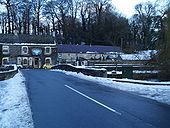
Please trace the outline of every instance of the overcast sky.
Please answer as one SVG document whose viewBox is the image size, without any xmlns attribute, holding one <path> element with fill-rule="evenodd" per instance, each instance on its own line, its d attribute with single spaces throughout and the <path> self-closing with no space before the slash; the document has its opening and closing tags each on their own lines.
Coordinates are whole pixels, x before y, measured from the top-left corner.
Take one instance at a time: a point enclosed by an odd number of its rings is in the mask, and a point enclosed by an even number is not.
<svg viewBox="0 0 170 128">
<path fill-rule="evenodd" d="M 128 18 L 132 16 L 135 12 L 135 8 L 134 10 L 135 5 L 142 2 L 146 2 L 150 1 L 154 3 L 156 0 L 112 0 L 112 2 L 120 12 L 121 13 L 125 16 L 129 17 Z"/>
</svg>

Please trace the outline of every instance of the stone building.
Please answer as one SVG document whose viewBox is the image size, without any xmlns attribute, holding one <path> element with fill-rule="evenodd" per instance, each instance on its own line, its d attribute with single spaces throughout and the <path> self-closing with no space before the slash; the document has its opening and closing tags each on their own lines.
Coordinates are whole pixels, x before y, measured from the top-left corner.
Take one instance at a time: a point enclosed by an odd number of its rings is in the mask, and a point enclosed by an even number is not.
<svg viewBox="0 0 170 128">
<path fill-rule="evenodd" d="M 109 46 L 93 45 L 74 45 L 60 44 L 58 45 L 57 46 L 57 51 L 58 55 L 57 59 L 59 63 L 68 63 L 76 65 L 89 65 L 89 63 L 101 63 L 105 62 L 107 63 L 112 62 L 118 57 L 119 53 L 122 53 L 122 51 L 120 47 L 113 46 Z"/>
<path fill-rule="evenodd" d="M 41 35 L 20 35 L 4 34 L 0 34 L 0 43 L 2 46 L 2 56 L 3 54 L 2 61 L 2 65 L 12 63 L 16 64 L 21 65 L 27 68 L 40 68 L 46 63 L 52 64 L 52 65 L 56 64 L 56 43 L 53 37 L 49 36 Z"/>
</svg>

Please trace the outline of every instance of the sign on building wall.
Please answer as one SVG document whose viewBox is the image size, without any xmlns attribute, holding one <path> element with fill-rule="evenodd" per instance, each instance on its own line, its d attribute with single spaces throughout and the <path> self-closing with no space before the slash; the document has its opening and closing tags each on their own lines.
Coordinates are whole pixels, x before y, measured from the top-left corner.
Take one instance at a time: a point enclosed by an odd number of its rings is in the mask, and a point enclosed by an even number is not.
<svg viewBox="0 0 170 128">
<path fill-rule="evenodd" d="M 32 55 L 33 55 L 37 56 L 42 54 L 42 49 L 36 48 L 34 49 L 32 49 Z"/>
</svg>

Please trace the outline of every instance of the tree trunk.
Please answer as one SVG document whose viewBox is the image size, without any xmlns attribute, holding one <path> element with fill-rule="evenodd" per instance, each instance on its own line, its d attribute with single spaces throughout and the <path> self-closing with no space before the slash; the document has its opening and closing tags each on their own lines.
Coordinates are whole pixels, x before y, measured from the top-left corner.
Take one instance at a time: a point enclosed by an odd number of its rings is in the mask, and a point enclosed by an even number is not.
<svg viewBox="0 0 170 128">
<path fill-rule="evenodd" d="M 37 30 L 38 34 L 37 32 L 38 36 L 40 33 L 40 13 L 39 15 L 40 12 L 38 10 L 37 15 Z"/>
<path fill-rule="evenodd" d="M 8 34 L 12 33 L 11 32 L 11 30 L 10 21 L 11 23 L 10 18 L 10 5 L 9 0 L 7 0 L 7 5 L 6 6 L 7 10 L 7 14 L 8 24 Z"/>
<path fill-rule="evenodd" d="M 31 10 L 27 9 L 27 34 L 30 34 L 30 11 Z"/>
<path fill-rule="evenodd" d="M 19 19 L 19 29 L 18 27 L 19 31 L 19 34 L 21 34 L 22 24 L 20 17 Z"/>
</svg>

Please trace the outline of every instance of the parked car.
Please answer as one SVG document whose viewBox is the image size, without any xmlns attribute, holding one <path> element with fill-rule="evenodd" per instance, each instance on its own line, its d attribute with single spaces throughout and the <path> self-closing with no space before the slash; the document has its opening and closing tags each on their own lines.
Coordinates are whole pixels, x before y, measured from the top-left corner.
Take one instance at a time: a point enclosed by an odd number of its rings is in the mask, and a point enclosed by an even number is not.
<svg viewBox="0 0 170 128">
<path fill-rule="evenodd" d="M 54 65 L 48 64 L 44 64 L 43 67 L 43 69 L 51 69 L 53 66 Z"/>
</svg>

